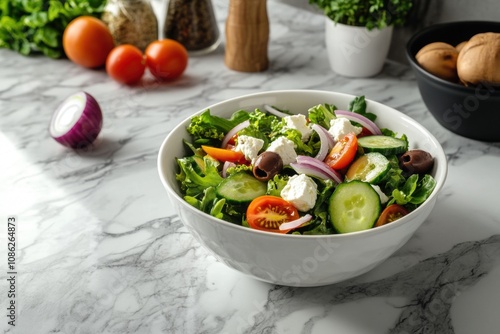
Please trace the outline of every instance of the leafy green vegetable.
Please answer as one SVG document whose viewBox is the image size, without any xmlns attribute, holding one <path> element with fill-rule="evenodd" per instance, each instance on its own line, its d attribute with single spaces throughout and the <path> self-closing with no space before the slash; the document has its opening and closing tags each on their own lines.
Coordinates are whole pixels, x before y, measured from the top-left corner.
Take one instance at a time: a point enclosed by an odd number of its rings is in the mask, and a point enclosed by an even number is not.
<svg viewBox="0 0 500 334">
<path fill-rule="evenodd" d="M 266 149 L 269 144 L 282 130 L 284 124 L 281 119 L 273 115 L 265 113 L 256 108 L 255 111 L 251 113 L 249 119 L 250 125 L 242 130 L 237 134 L 241 135 L 245 135 L 261 139 L 264 141 L 263 149 Z"/>
<path fill-rule="evenodd" d="M 314 235 L 315 234 L 333 234 L 334 232 L 333 226 L 331 224 L 328 214 L 328 207 L 329 199 L 333 193 L 335 189 L 336 183 L 332 180 L 315 180 L 318 185 L 318 196 L 315 205 L 313 209 L 313 214 L 316 220 L 320 220 L 320 224 L 312 230 L 304 232 L 304 234 Z"/>
<path fill-rule="evenodd" d="M 198 145 L 205 144 L 210 144 L 213 146 L 219 146 L 226 133 L 230 131 L 233 127 L 250 118 L 249 113 L 243 110 L 240 110 L 233 113 L 230 119 L 223 118 L 218 116 L 212 115 L 209 109 L 207 109 L 199 115 L 193 117 L 187 129 L 188 133 L 192 135 L 194 144 Z"/>
<path fill-rule="evenodd" d="M 325 15 L 335 22 L 355 26 L 363 26 L 370 30 L 374 28 L 383 28 L 390 25 L 401 26 L 405 23 L 415 0 L 309 0 L 310 4 L 315 5 L 324 12 Z"/>
<path fill-rule="evenodd" d="M 295 150 L 298 155 L 309 155 L 309 156 L 313 155 L 313 149 L 309 143 L 307 141 L 306 143 L 302 141 L 302 136 L 301 132 L 295 129 L 285 129 L 282 133 L 286 138 L 292 141 L 295 145 Z"/>
<path fill-rule="evenodd" d="M 234 204 L 226 202 L 222 213 L 223 213 L 224 220 L 231 222 L 235 224 L 242 225 L 248 227 L 245 217 L 247 206 L 248 205 L 240 204 Z"/>
<path fill-rule="evenodd" d="M 349 107 L 349 111 L 357 113 L 363 116 L 364 116 L 372 121 L 375 121 L 377 116 L 374 114 L 366 111 L 367 107 L 366 103 L 365 96 L 360 96 L 356 97 L 350 102 Z"/>
<path fill-rule="evenodd" d="M 380 185 L 385 194 L 390 194 L 396 189 L 400 187 L 406 180 L 403 174 L 403 170 L 400 168 L 399 163 L 398 157 L 394 155 L 387 157 L 390 164 L 390 168 L 384 179 Z"/>
<path fill-rule="evenodd" d="M 185 196 L 184 199 L 191 205 L 198 209 L 215 217 L 220 219 L 224 219 L 223 209 L 226 202 L 224 198 L 218 200 L 215 187 L 208 187 L 203 191 L 203 195 L 201 200 L 194 196 Z"/>
<path fill-rule="evenodd" d="M 336 108 L 334 105 L 326 104 L 320 104 L 313 107 L 308 110 L 308 118 L 311 123 L 315 123 L 325 128 L 325 129 L 329 129 L 331 120 L 336 118 L 335 113 Z"/>
<path fill-rule="evenodd" d="M 251 165 L 239 164 L 236 165 L 231 167 L 228 167 L 226 171 L 227 175 L 228 176 L 236 173 L 243 172 L 247 172 L 251 174 L 253 169 L 253 166 Z"/>
<path fill-rule="evenodd" d="M 273 137 L 275 134 L 280 132 L 283 126 L 282 120 L 273 115 L 264 113 L 258 109 L 254 109 L 256 110 L 250 114 L 250 126 L 257 128 L 260 131 L 266 133 L 270 133 L 270 137 Z"/>
<path fill-rule="evenodd" d="M 436 185 L 436 182 L 432 176 L 426 173 L 418 182 L 416 188 L 412 194 L 411 198 L 409 201 L 411 204 L 418 205 L 422 203 L 427 199 L 434 189 Z"/>
<path fill-rule="evenodd" d="M 274 196 L 281 197 L 281 190 L 285 187 L 287 183 L 289 178 L 287 175 L 283 175 L 277 174 L 272 179 L 268 181 L 267 188 L 267 194 L 270 195 Z"/>
<path fill-rule="evenodd" d="M 42 54 L 52 58 L 59 58 L 65 55 L 62 44 L 62 37 L 64 30 L 71 20 L 79 16 L 87 15 L 94 16 L 99 18 L 106 4 L 106 0 L 15 0 L 0 0 L 0 48 L 7 48 L 18 52 L 23 55 Z"/>
<path fill-rule="evenodd" d="M 406 181 L 403 186 L 399 189 L 395 189 L 392 194 L 393 198 L 389 201 L 388 205 L 395 203 L 408 206 L 411 204 L 414 206 L 410 206 L 414 208 L 425 201 L 430 195 L 435 187 L 436 183 L 434 179 L 430 174 L 425 174 L 421 179 L 418 174 L 412 174 Z"/>
<path fill-rule="evenodd" d="M 209 187 L 216 187 L 223 179 L 219 174 L 218 168 L 219 162 L 205 155 L 202 159 L 196 159 L 196 156 L 181 158 L 176 159 L 181 171 L 176 175 L 176 179 L 181 183 L 181 189 L 187 196 L 196 196 L 204 192 L 205 189 Z M 200 166 L 200 160 L 202 164 Z"/>
</svg>

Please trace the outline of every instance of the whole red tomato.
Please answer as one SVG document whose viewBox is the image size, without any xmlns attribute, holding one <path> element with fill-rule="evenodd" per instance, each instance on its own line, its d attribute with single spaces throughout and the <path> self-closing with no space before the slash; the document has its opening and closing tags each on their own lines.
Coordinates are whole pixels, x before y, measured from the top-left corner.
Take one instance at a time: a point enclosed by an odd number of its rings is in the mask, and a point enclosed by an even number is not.
<svg viewBox="0 0 500 334">
<path fill-rule="evenodd" d="M 75 63 L 88 68 L 94 68 L 103 66 L 109 53 L 114 48 L 114 41 L 110 31 L 104 22 L 94 17 L 88 16 L 80 16 L 71 21 L 66 27 L 63 33 L 63 48 L 67 57 Z"/>
<path fill-rule="evenodd" d="M 145 51 L 147 67 L 153 76 L 159 80 L 173 80 L 181 76 L 187 67 L 188 61 L 188 55 L 187 51 L 183 45 L 176 41 L 171 39 L 164 39 L 153 42 L 149 44 Z"/>
<path fill-rule="evenodd" d="M 130 44 L 124 44 L 114 48 L 109 54 L 106 61 L 106 71 L 110 77 L 119 82 L 125 84 L 133 84 L 139 81 L 142 77 L 145 71 L 146 64 L 145 57 L 140 49 Z"/>
</svg>

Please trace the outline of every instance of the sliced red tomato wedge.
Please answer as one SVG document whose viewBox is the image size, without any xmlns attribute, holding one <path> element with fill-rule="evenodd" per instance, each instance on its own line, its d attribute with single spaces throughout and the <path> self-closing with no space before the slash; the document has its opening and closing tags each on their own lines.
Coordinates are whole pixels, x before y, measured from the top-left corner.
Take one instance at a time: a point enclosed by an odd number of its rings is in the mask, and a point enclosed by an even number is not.
<svg viewBox="0 0 500 334">
<path fill-rule="evenodd" d="M 384 209 L 378 219 L 375 225 L 375 227 L 381 226 L 394 221 L 408 214 L 409 212 L 406 208 L 398 204 L 391 204 Z"/>
<path fill-rule="evenodd" d="M 345 168 L 353 161 L 358 149 L 358 142 L 355 133 L 351 132 L 343 137 L 342 139 L 337 142 L 326 157 L 324 162 L 333 169 L 338 170 Z"/>
<path fill-rule="evenodd" d="M 277 196 L 264 195 L 256 198 L 251 202 L 247 209 L 246 216 L 248 223 L 251 228 L 271 232 L 282 233 L 286 233 L 290 230 L 280 230 L 279 227 L 282 223 L 293 221 L 299 218 L 299 214 L 296 208 L 289 202 Z"/>
<path fill-rule="evenodd" d="M 210 146 L 202 145 L 202 149 L 209 155 L 215 159 L 225 162 L 227 161 L 232 162 L 239 162 L 246 159 L 244 159 L 244 155 L 243 153 L 239 151 L 235 151 L 230 149 L 226 149 L 214 147 Z"/>
</svg>

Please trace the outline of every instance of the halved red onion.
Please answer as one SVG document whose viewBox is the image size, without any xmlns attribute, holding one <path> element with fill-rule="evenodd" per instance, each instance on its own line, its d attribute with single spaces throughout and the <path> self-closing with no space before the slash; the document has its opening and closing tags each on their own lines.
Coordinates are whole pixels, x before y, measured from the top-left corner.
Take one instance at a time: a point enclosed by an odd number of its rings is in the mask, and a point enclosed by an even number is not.
<svg viewBox="0 0 500 334">
<path fill-rule="evenodd" d="M 250 124 L 249 120 L 247 120 L 245 121 L 240 123 L 231 129 L 224 137 L 222 141 L 221 146 L 223 148 L 225 148 L 230 140 L 241 130 L 249 126 Z"/>
<path fill-rule="evenodd" d="M 311 126 L 313 130 L 317 133 L 320 139 L 320 149 L 318 153 L 315 157 L 317 159 L 323 161 L 326 157 L 330 149 L 332 148 L 334 144 L 334 140 L 330 133 L 320 125 L 313 123 Z"/>
<path fill-rule="evenodd" d="M 50 124 L 49 129 L 50 134 L 55 140 L 63 145 L 76 149 L 85 147 L 94 142 L 102 128 L 103 118 L 100 106 L 93 96 L 83 91 L 72 95 L 62 102 L 53 114 Z"/>
<path fill-rule="evenodd" d="M 279 226 L 280 231 L 289 230 L 295 229 L 310 221 L 312 219 L 312 215 L 308 214 L 307 214 L 295 220 L 289 222 L 283 223 Z"/>
<path fill-rule="evenodd" d="M 282 118 L 291 115 L 289 115 L 278 110 L 271 106 L 266 104 L 264 107 L 268 112 L 278 117 Z"/>
<path fill-rule="evenodd" d="M 331 179 L 337 183 L 343 183 L 343 178 L 341 174 L 331 168 L 324 162 L 309 156 L 299 155 L 297 158 L 296 163 L 289 165 L 294 169 L 299 173 L 315 176 L 325 179 Z M 303 172 L 300 172 L 296 169 L 299 169 Z"/>
<path fill-rule="evenodd" d="M 335 110 L 335 114 L 338 116 L 346 117 L 350 120 L 358 123 L 364 127 L 368 130 L 374 135 L 381 135 L 382 133 L 378 126 L 372 121 L 364 116 L 360 114 L 354 112 L 342 110 Z"/>
</svg>

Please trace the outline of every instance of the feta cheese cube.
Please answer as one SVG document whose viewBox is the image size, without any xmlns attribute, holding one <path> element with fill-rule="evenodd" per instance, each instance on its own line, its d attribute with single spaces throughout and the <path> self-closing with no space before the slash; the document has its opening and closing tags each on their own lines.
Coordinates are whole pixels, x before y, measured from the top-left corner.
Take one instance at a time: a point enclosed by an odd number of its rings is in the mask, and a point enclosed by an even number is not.
<svg viewBox="0 0 500 334">
<path fill-rule="evenodd" d="M 301 138 L 303 142 L 307 141 L 312 133 L 313 130 L 311 129 L 307 123 L 307 119 L 306 119 L 305 115 L 299 114 L 298 115 L 286 116 L 283 118 L 285 122 L 285 128 L 294 129 L 298 130 L 301 134 Z"/>
<path fill-rule="evenodd" d="M 242 135 L 237 137 L 237 145 L 234 150 L 242 152 L 247 160 L 254 162 L 257 157 L 259 152 L 262 148 L 265 142 L 261 139 L 250 136 Z"/>
<path fill-rule="evenodd" d="M 288 181 L 286 186 L 282 190 L 280 194 L 282 198 L 293 204 L 299 211 L 305 212 L 313 208 L 315 204 L 317 197 L 317 186 L 315 182 L 308 176 L 304 174 L 299 174 L 291 177 Z"/>
<path fill-rule="evenodd" d="M 331 133 L 335 141 L 339 141 L 340 140 L 346 135 L 349 133 L 353 132 L 357 135 L 361 133 L 362 129 L 361 127 L 353 126 L 350 121 L 350 120 L 344 117 L 339 117 L 330 121 L 330 127 L 328 131 Z"/>
<path fill-rule="evenodd" d="M 378 185 L 375 185 L 371 184 L 372 188 L 377 192 L 380 198 L 381 204 L 388 202 L 389 198 L 384 194 Z"/>
<path fill-rule="evenodd" d="M 269 146 L 267 150 L 278 154 L 281 158 L 284 166 L 288 165 L 293 162 L 295 162 L 297 158 L 297 154 L 295 150 L 295 146 L 294 142 L 285 137 L 281 136 L 274 140 Z"/>
</svg>

